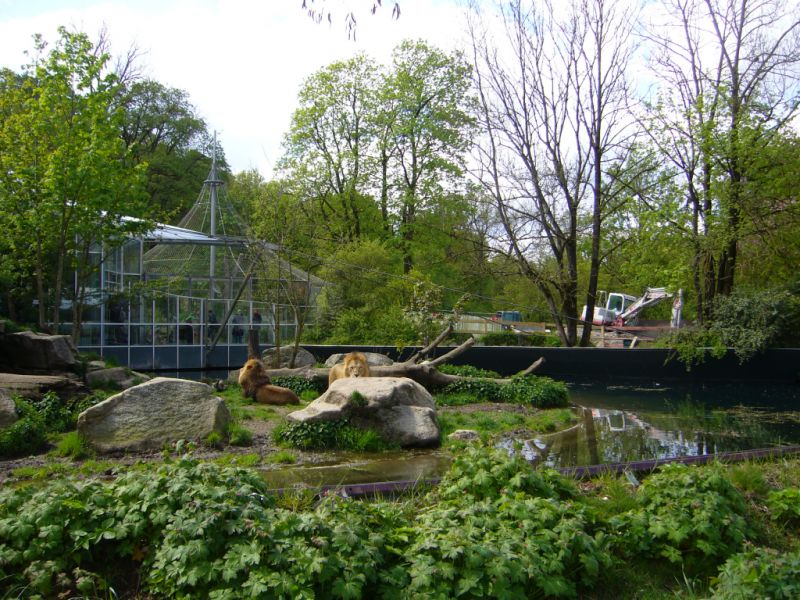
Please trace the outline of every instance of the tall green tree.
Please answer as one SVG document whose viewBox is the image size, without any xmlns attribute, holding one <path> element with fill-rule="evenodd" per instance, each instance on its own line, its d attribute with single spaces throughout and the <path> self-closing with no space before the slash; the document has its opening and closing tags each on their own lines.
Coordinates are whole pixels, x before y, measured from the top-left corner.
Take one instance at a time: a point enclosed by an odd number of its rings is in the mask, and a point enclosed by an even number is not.
<svg viewBox="0 0 800 600">
<path fill-rule="evenodd" d="M 368 167 L 368 157 L 372 147 L 375 133 L 373 126 L 379 70 L 376 64 L 363 54 L 349 60 L 332 63 L 311 76 L 304 82 L 298 97 L 299 106 L 294 112 L 290 128 L 284 142 L 285 154 L 279 166 L 297 187 L 296 194 L 310 202 L 308 214 L 313 214 L 322 225 L 327 238 L 334 242 L 349 242 L 376 228 L 374 202 L 369 196 L 370 173 Z"/>
<path fill-rule="evenodd" d="M 472 106 L 469 93 L 471 68 L 460 53 L 446 53 L 422 41 L 404 41 L 394 51 L 393 62 L 381 92 L 381 102 L 391 110 L 391 116 L 382 116 L 381 121 L 390 124 L 391 166 L 390 186 L 394 195 L 393 207 L 399 220 L 400 245 L 403 255 L 403 269 L 407 274 L 413 267 L 413 248 L 420 213 L 432 209 L 446 194 L 454 189 L 455 183 L 464 174 L 465 158 L 471 138 L 473 119 L 471 113 Z"/>
<path fill-rule="evenodd" d="M 134 79 L 121 86 L 118 101 L 123 111 L 120 134 L 130 150 L 132 159 L 138 164 L 147 165 L 147 188 L 151 203 L 164 220 L 175 220 L 184 214 L 196 198 L 201 185 L 209 171 L 212 140 L 204 120 L 199 117 L 186 92 L 175 88 L 171 88 L 151 79 Z M 219 171 L 224 175 L 226 171 L 222 153 L 218 151 L 217 155 Z"/>
<path fill-rule="evenodd" d="M 116 77 L 107 71 L 108 55 L 94 52 L 94 46 L 86 35 L 59 28 L 59 39 L 45 55 L 46 43 L 36 35 L 32 60 L 19 76 L 4 72 L 0 103 L 4 116 L 0 129 L 0 223 L 21 273 L 29 274 L 35 282 L 39 326 L 58 328 L 67 272 L 76 270 L 82 279 L 92 267 L 87 260 L 86 245 L 91 242 L 104 243 L 120 240 L 126 229 L 146 225 L 121 221 L 121 215 L 143 216 L 145 209 L 141 172 L 133 167 L 130 155 L 120 135 L 121 113 L 113 107 L 119 92 Z"/>
</svg>

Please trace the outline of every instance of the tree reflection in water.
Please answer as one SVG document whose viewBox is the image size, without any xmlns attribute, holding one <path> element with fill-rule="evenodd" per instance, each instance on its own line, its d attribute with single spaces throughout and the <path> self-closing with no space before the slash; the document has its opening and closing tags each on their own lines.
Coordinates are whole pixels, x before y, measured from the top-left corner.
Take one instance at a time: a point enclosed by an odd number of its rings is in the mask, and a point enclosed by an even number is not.
<svg viewBox="0 0 800 600">
<path fill-rule="evenodd" d="M 796 386 L 683 386 L 679 388 L 582 386 L 572 388 L 572 399 L 578 406 L 578 424 L 562 432 L 540 435 L 530 440 L 508 440 L 500 444 L 510 450 L 514 448 L 531 461 L 554 467 L 563 467 L 711 454 L 800 443 L 800 413 L 787 410 L 798 406 L 800 392 Z"/>
</svg>

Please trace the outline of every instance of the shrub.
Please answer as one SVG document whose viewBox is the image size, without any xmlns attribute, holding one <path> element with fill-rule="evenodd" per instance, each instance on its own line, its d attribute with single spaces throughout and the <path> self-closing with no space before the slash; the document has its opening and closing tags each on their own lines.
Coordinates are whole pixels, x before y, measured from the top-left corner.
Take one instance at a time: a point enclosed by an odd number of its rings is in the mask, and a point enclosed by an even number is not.
<svg viewBox="0 0 800 600">
<path fill-rule="evenodd" d="M 292 390 L 297 395 L 301 397 L 308 392 L 314 392 L 319 395 L 323 388 L 315 382 L 305 378 L 297 376 L 287 376 L 285 377 L 277 377 L 273 378 L 272 383 L 277 386 L 284 387 Z"/>
<path fill-rule="evenodd" d="M 41 415 L 31 403 L 15 395 L 14 400 L 17 412 L 20 418 L 10 426 L 0 431 L 0 457 L 8 458 L 33 454 L 44 448 L 47 443 L 45 422 Z"/>
<path fill-rule="evenodd" d="M 593 520 L 579 504 L 560 500 L 574 496 L 575 488 L 553 470 L 533 470 L 526 461 L 493 448 L 468 447 L 455 460 L 439 489 L 440 501 L 416 518 L 413 541 L 404 554 L 408 566 L 407 597 L 446 598 L 463 597 L 478 598 L 576 597 L 581 587 L 591 587 L 613 560 L 605 547 L 604 535 L 593 532 Z"/>
<path fill-rule="evenodd" d="M 537 347 L 559 347 L 561 344 L 559 337 L 555 335 L 542 333 L 518 333 L 511 331 L 503 331 L 485 334 L 479 338 L 481 343 L 488 346 L 514 346 Z"/>
<path fill-rule="evenodd" d="M 691 572 L 706 572 L 738 551 L 752 532 L 743 516 L 746 512 L 744 498 L 724 475 L 720 467 L 695 468 L 677 464 L 663 466 L 658 473 L 647 478 L 639 491 L 640 510 L 631 511 L 611 520 L 612 527 L 618 535 L 623 554 L 665 558 L 674 563 L 682 563 Z"/>
<path fill-rule="evenodd" d="M 363 451 L 381 451 L 394 447 L 382 438 L 376 432 L 350 426 L 346 418 L 334 421 L 287 423 L 277 427 L 273 432 L 273 438 L 276 443 L 304 450 L 340 450 Z"/>
<path fill-rule="evenodd" d="M 544 498 L 556 499 L 570 498 L 575 495 L 575 487 L 555 470 L 549 469 L 533 469 L 526 460 L 518 456 L 511 456 L 506 452 L 497 448 L 477 446 L 467 446 L 455 459 L 442 481 L 439 489 L 440 497 L 445 500 L 454 500 L 465 497 L 476 499 L 495 499 L 505 494 L 521 493 Z"/>
<path fill-rule="evenodd" d="M 729 558 L 721 568 L 717 577 L 712 580 L 713 598 L 721 600 L 738 600 L 746 598 L 760 598 L 776 600 L 788 600 L 800 597 L 800 552 L 780 553 L 774 550 L 765 548 L 753 548 Z"/>
<path fill-rule="evenodd" d="M 443 364 L 438 367 L 439 371 L 446 374 L 455 375 L 466 377 L 483 378 L 501 378 L 500 374 L 494 371 L 482 369 L 469 365 L 457 365 Z"/>
<path fill-rule="evenodd" d="M 32 402 L 33 407 L 41 416 L 47 431 L 62 432 L 74 426 L 73 414 L 61 399 L 55 392 L 49 391 L 40 400 Z"/>
<path fill-rule="evenodd" d="M 525 376 L 516 376 L 511 379 L 510 383 L 503 385 L 493 381 L 476 379 L 465 379 L 454 382 L 448 385 L 442 390 L 442 394 L 451 395 L 458 395 L 469 394 L 474 395 L 477 401 L 488 401 L 527 404 L 540 408 L 556 408 L 568 406 L 569 402 L 569 395 L 566 385 L 562 382 L 557 382 L 547 377 Z"/>
<path fill-rule="evenodd" d="M 772 519 L 792 525 L 800 525 L 800 489 L 796 488 L 787 488 L 771 492 L 767 495 L 766 504 L 770 511 Z"/>
</svg>

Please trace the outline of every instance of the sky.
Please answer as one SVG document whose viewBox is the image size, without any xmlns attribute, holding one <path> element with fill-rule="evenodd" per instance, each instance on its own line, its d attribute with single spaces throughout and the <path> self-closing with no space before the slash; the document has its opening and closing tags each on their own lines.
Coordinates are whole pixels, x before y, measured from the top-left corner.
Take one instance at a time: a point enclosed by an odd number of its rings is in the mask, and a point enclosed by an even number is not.
<svg viewBox="0 0 800 600">
<path fill-rule="evenodd" d="M 323 3 L 333 11 L 333 25 L 315 24 L 301 8 L 302 0 L 0 0 L 0 66 L 18 71 L 26 61 L 24 51 L 33 49 L 33 35 L 39 33 L 48 41 L 55 41 L 59 25 L 87 33 L 94 41 L 103 27 L 107 30 L 113 55 L 123 55 L 134 44 L 142 54 L 139 64 L 144 74 L 164 85 L 185 90 L 198 113 L 205 120 L 210 131 L 216 131 L 233 172 L 254 168 L 268 179 L 281 153 L 281 140 L 288 127 L 302 80 L 327 64 L 363 52 L 388 65 L 392 50 L 402 39 L 424 39 L 446 51 L 463 45 L 463 17 L 456 0 L 400 0 L 401 17 L 392 20 L 393 0 L 385 0 L 374 16 L 369 12 L 374 0 L 314 0 L 315 7 Z M 357 20 L 356 42 L 349 40 L 343 17 L 352 9 Z"/>
</svg>

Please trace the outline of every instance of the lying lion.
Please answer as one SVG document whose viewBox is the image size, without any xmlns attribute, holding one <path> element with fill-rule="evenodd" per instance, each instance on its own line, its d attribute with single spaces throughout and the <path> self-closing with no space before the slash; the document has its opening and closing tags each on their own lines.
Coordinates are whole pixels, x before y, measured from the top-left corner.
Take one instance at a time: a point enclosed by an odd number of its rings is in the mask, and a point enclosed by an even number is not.
<svg viewBox="0 0 800 600">
<path fill-rule="evenodd" d="M 271 385 L 271 380 L 266 372 L 263 362 L 258 359 L 250 358 L 240 371 L 238 381 L 242 388 L 242 393 L 245 398 L 252 398 L 258 403 L 275 405 L 294 404 L 299 403 L 300 399 L 292 390 L 282 387 Z"/>
<path fill-rule="evenodd" d="M 349 377 L 370 377 L 370 371 L 366 356 L 360 352 L 351 352 L 345 356 L 342 362 L 338 363 L 331 368 L 329 374 L 329 385 L 338 379 Z"/>
</svg>

